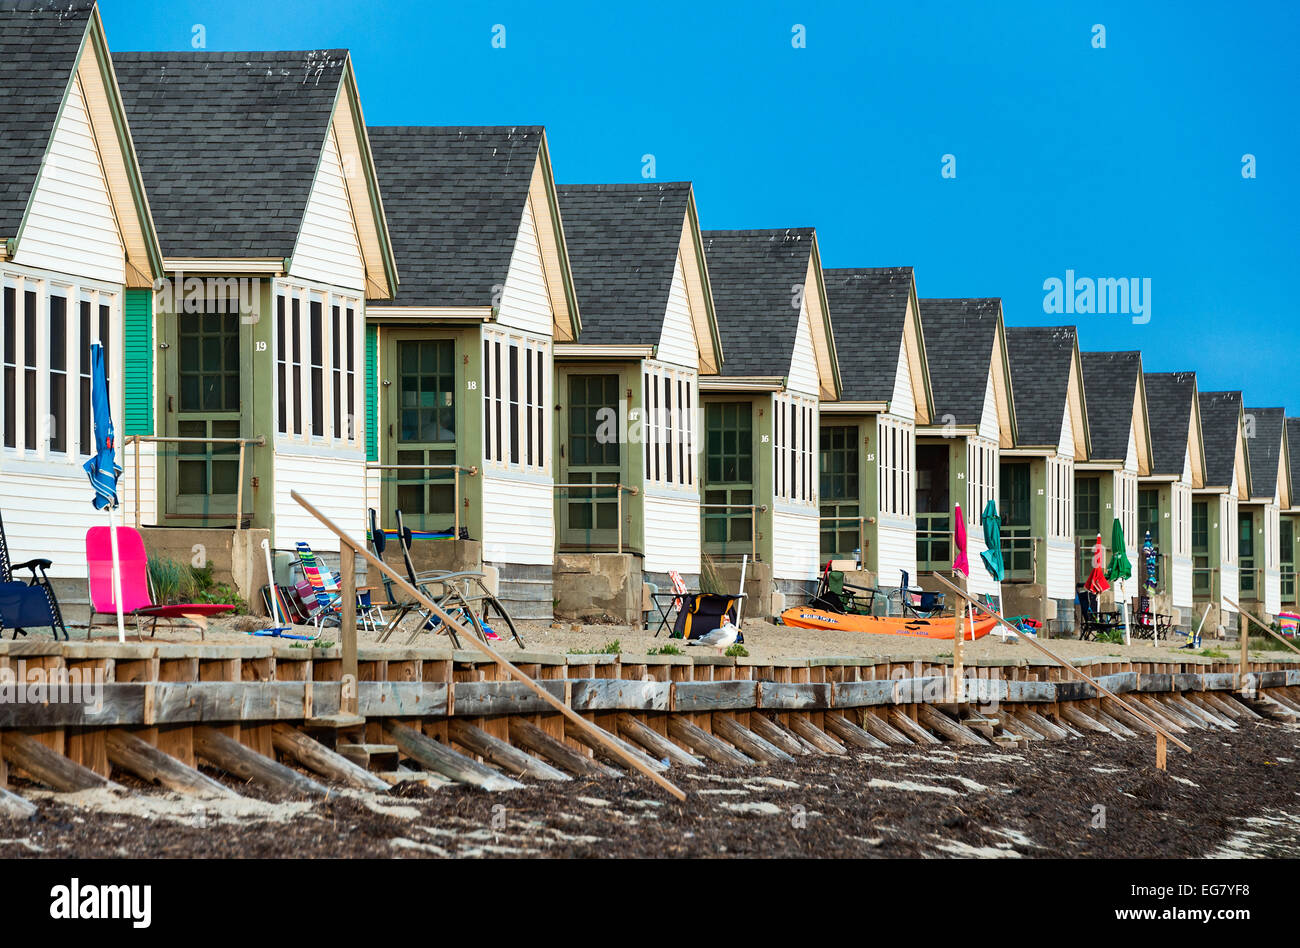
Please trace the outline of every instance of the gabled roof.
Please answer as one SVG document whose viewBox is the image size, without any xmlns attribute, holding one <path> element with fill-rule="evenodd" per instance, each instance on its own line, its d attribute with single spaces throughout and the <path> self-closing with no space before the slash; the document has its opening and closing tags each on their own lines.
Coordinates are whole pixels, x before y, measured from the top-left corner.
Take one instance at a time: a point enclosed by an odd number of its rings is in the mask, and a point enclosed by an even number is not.
<svg viewBox="0 0 1300 948">
<path fill-rule="evenodd" d="M 1296 508 L 1296 499 L 1294 492 L 1296 485 L 1300 485 L 1300 418 L 1285 418 L 1285 430 L 1288 447 L 1289 480 L 1291 485 L 1291 494 L 1289 498 L 1292 508 Z"/>
<path fill-rule="evenodd" d="M 1285 422 L 1285 409 L 1280 407 L 1268 408 L 1254 408 L 1248 407 L 1244 409 L 1248 439 L 1248 450 L 1250 461 L 1250 496 L 1254 498 L 1273 497 L 1278 487 Z"/>
<path fill-rule="evenodd" d="M 840 362 L 843 401 L 886 402 L 893 398 L 899 361 L 899 352 L 905 341 L 909 311 L 913 320 L 913 337 L 919 350 L 920 385 L 923 396 L 916 401 L 927 421 L 933 410 L 924 334 L 917 303 L 913 267 L 887 267 L 883 268 L 836 268 L 823 271 Z"/>
<path fill-rule="evenodd" d="M 1206 460 L 1205 487 L 1228 488 L 1232 482 L 1243 415 L 1241 392 L 1200 392 L 1199 403 Z M 1249 446 L 1246 445 L 1247 467 L 1249 472 Z"/>
<path fill-rule="evenodd" d="M 581 343 L 603 345 L 657 345 L 660 340 L 684 233 L 689 228 L 698 239 L 694 221 L 692 187 L 689 182 L 660 183 L 557 185 L 557 190 L 575 288 L 583 316 Z M 708 335 L 700 344 L 712 348 L 710 364 L 720 363 L 720 340 L 710 311 Z M 703 257 L 699 255 L 697 268 L 706 308 L 712 307 Z"/>
<path fill-rule="evenodd" d="M 1054 327 L 1006 327 L 1007 345 L 1012 375 L 1017 427 L 1017 445 L 1029 447 L 1055 446 L 1060 442 L 1062 421 L 1069 404 L 1072 373 L 1079 364 L 1076 329 L 1072 326 Z M 1084 444 L 1088 445 L 1086 398 L 1080 390 Z M 1081 372 L 1072 380 L 1082 388 Z"/>
<path fill-rule="evenodd" d="M 103 170 L 125 249 L 127 286 L 147 286 L 163 274 L 162 256 L 141 177 L 138 159 L 96 4 L 90 0 L 0 0 L 0 256 L 20 254 L 22 231 L 39 181 L 47 172 L 46 159 L 59 116 L 74 84 L 79 78 Z"/>
<path fill-rule="evenodd" d="M 1189 433 L 1196 443 L 1198 456 L 1191 458 L 1193 471 L 1204 469 L 1204 447 L 1199 419 L 1196 374 L 1192 372 L 1145 373 L 1144 380 L 1146 389 L 1148 415 L 1153 454 L 1151 474 L 1158 476 L 1182 476 Z"/>
<path fill-rule="evenodd" d="M 1139 463 L 1150 458 L 1151 448 L 1147 417 L 1135 417 L 1137 411 L 1147 411 L 1141 354 L 1137 351 L 1118 352 L 1081 352 L 1084 385 L 1087 395 L 1088 424 L 1092 448 L 1090 459 L 1123 462 L 1127 455 L 1130 434 L 1136 424 L 1139 440 L 1138 449 Z"/>
<path fill-rule="evenodd" d="M 819 353 L 824 388 L 839 393 L 841 385 L 814 228 L 766 230 L 704 231 L 702 235 L 721 339 L 726 358 L 721 374 L 725 377 L 771 377 L 784 375 L 792 360 L 799 324 L 801 299 L 812 312 L 821 303 L 824 352 Z M 817 286 L 807 286 L 811 278 Z"/>
<path fill-rule="evenodd" d="M 983 380 L 989 375 L 1002 319 L 1001 299 L 995 298 L 943 299 L 925 298 L 918 301 L 922 314 L 927 357 L 937 419 L 949 414 L 957 426 L 978 426 L 981 420 L 986 390 Z M 1014 404 L 1010 404 L 1011 428 L 1015 430 Z"/>
</svg>

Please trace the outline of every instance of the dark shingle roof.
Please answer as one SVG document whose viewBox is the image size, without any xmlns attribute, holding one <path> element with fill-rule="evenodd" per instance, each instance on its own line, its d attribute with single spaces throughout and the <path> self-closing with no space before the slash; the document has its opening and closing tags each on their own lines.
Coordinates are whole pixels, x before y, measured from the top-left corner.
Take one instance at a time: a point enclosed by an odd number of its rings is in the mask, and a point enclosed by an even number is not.
<svg viewBox="0 0 1300 948">
<path fill-rule="evenodd" d="M 1194 372 L 1176 372 L 1172 373 L 1145 373 L 1144 378 L 1147 397 L 1148 422 L 1152 446 L 1151 475 L 1182 475 L 1190 430 L 1193 400 L 1196 396 L 1196 376 Z M 1089 387 L 1089 402 L 1091 407 L 1092 391 Z"/>
<path fill-rule="evenodd" d="M 347 57 L 345 49 L 277 52 L 114 53 L 113 59 L 162 250 L 169 257 L 291 257 L 323 148 Z"/>
<path fill-rule="evenodd" d="M 1290 483 L 1292 492 L 1296 489 L 1296 485 L 1300 485 L 1300 443 L 1300 418 L 1286 418 L 1285 425 L 1289 455 L 1289 471 Z M 1296 499 L 1294 493 L 1290 499 L 1292 508 L 1296 507 Z"/>
<path fill-rule="evenodd" d="M 702 235 L 718 325 L 726 358 L 721 374 L 725 376 L 785 376 L 790 368 L 798 326 L 799 308 L 793 304 L 808 277 L 815 236 L 812 227 L 780 230 L 704 231 Z"/>
<path fill-rule="evenodd" d="M 912 267 L 824 269 L 823 273 L 839 358 L 842 386 L 841 399 L 847 401 L 887 401 L 892 398 L 905 325 L 907 306 L 914 288 Z"/>
<path fill-rule="evenodd" d="M 1285 414 L 1285 408 L 1254 408 L 1248 407 L 1244 409 L 1247 423 L 1246 432 L 1252 435 L 1247 442 L 1251 478 L 1250 493 L 1251 497 L 1273 497 L 1278 479 Z"/>
<path fill-rule="evenodd" d="M 691 189 L 689 182 L 635 184 L 565 185 L 557 188 L 570 265 L 582 318 L 581 342 L 614 345 L 656 344 L 660 341 Z"/>
<path fill-rule="evenodd" d="M 1242 398 L 1240 392 L 1201 392 L 1199 398 L 1206 465 L 1205 482 L 1206 487 L 1228 487 L 1232 481 Z"/>
<path fill-rule="evenodd" d="M 977 426 L 981 422 L 985 394 L 1001 307 L 1000 298 L 977 299 L 921 299 L 918 304 L 921 311 L 925 346 L 937 419 L 950 414 L 959 426 Z"/>
<path fill-rule="evenodd" d="M 69 82 L 94 3 L 69 0 L 18 0 L 0 0 L 0 239 L 16 237 L 54 127 L 55 120 Z"/>
<path fill-rule="evenodd" d="M 1141 353 L 1136 351 L 1120 352 L 1081 352 L 1081 362 L 1085 388 L 1092 459 L 1122 461 L 1126 458 L 1130 433 L 1132 429 L 1136 389 L 1141 373 Z"/>
<path fill-rule="evenodd" d="M 505 285 L 543 135 L 541 126 L 507 127 L 372 127 L 368 131 L 402 285 L 398 295 L 390 305 L 417 306 L 494 305 L 494 287 Z"/>
<path fill-rule="evenodd" d="M 1017 444 L 1025 446 L 1057 445 L 1061 439 L 1062 424 L 1067 404 L 1071 362 L 1076 345 L 1076 331 L 1074 326 L 1058 327 L 1006 327 L 1006 333 L 1017 424 Z"/>
</svg>

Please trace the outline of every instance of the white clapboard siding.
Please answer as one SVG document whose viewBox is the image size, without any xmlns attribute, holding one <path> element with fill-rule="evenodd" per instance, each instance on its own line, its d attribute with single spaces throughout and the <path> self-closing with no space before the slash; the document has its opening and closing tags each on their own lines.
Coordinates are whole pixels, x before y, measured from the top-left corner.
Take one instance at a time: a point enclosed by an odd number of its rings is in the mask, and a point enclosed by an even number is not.
<svg viewBox="0 0 1300 948">
<path fill-rule="evenodd" d="M 513 478 L 500 471 L 483 471 L 483 558 L 485 562 L 512 564 L 554 565 L 554 512 L 553 489 L 547 480 Z"/>
<path fill-rule="evenodd" d="M 907 356 L 907 348 L 905 339 L 900 344 L 893 392 L 890 403 L 890 413 L 912 422 L 915 418 L 915 399 L 912 386 L 910 362 Z"/>
<path fill-rule="evenodd" d="M 1280 571 L 1275 569 L 1266 569 L 1264 575 L 1264 607 L 1266 612 L 1275 616 L 1281 609 L 1281 594 Z"/>
<path fill-rule="evenodd" d="M 651 492 L 648 488 L 644 500 L 645 535 L 644 570 L 662 574 L 674 569 L 684 574 L 698 574 L 701 564 L 701 525 L 698 495 L 690 492 Z"/>
<path fill-rule="evenodd" d="M 144 442 L 139 447 L 140 521 L 143 525 L 159 524 L 157 502 L 157 444 L 152 442 Z M 125 444 L 118 456 L 119 463 L 123 469 L 123 474 L 119 480 L 119 495 L 121 499 L 123 522 L 134 525 L 135 521 L 136 448 L 134 444 Z"/>
<path fill-rule="evenodd" d="M 669 297 L 667 310 L 656 355 L 657 360 L 693 370 L 699 369 L 699 351 L 679 252 L 676 262 Z"/>
<path fill-rule="evenodd" d="M 373 509 L 382 515 L 382 471 L 369 471 L 366 480 L 366 498 L 367 510 Z M 367 528 L 369 525 L 369 516 L 367 512 Z"/>
<path fill-rule="evenodd" d="M 820 391 L 820 380 L 812 338 L 811 318 L 805 301 L 801 307 L 792 358 L 788 373 L 787 390 L 816 397 Z"/>
<path fill-rule="evenodd" d="M 1224 611 L 1233 612 L 1237 611 L 1234 607 L 1228 604 L 1226 600 L 1238 601 L 1239 591 L 1238 570 L 1235 563 L 1222 565 L 1220 571 L 1220 579 L 1222 600 L 1219 607 Z"/>
<path fill-rule="evenodd" d="M 901 580 L 901 571 L 908 571 L 910 583 L 916 584 L 917 578 L 915 521 L 882 516 L 876 526 L 877 561 L 877 585 L 886 588 L 896 588 Z"/>
<path fill-rule="evenodd" d="M 19 563 L 38 558 L 51 559 L 50 576 L 65 578 L 85 578 L 87 574 L 85 555 L 85 534 L 91 526 L 108 526 L 107 514 L 93 509 L 90 483 L 81 468 L 69 465 L 65 469 L 53 470 L 50 466 L 34 466 L 21 472 L 11 465 L 0 476 L 0 503 L 11 561 Z M 14 579 L 25 580 L 27 575 L 16 575 Z"/>
<path fill-rule="evenodd" d="M 986 380 L 986 386 L 979 427 L 979 436 L 996 445 L 1000 443 L 1000 430 L 995 392 L 992 374 L 991 370 Z"/>
<path fill-rule="evenodd" d="M 553 318 L 531 204 L 526 203 L 501 296 L 499 323 L 548 337 L 553 336 Z M 496 291 L 486 287 L 495 297 Z"/>
<path fill-rule="evenodd" d="M 1075 457 L 1073 430 L 1071 423 L 1071 415 L 1068 401 L 1063 413 L 1062 424 L 1058 444 L 1057 453 L 1062 457 L 1071 458 Z"/>
<path fill-rule="evenodd" d="M 1055 540 L 1049 538 L 1046 544 L 1046 593 L 1048 598 L 1063 600 L 1074 600 L 1076 587 L 1075 578 L 1075 549 L 1071 540 Z"/>
<path fill-rule="evenodd" d="M 125 282 L 125 254 L 79 79 L 74 79 L 50 141 L 50 145 L 30 205 L 14 262 L 118 284 Z"/>
<path fill-rule="evenodd" d="M 820 545 L 818 512 L 815 508 L 799 512 L 778 508 L 773 512 L 773 555 L 774 579 L 814 580 L 818 572 Z"/>
<path fill-rule="evenodd" d="M 1131 425 L 1130 427 L 1124 467 L 1126 471 L 1137 472 L 1138 468 L 1138 464 L 1136 434 L 1136 425 Z"/>
<path fill-rule="evenodd" d="M 286 453 L 282 447 L 277 449 L 274 458 L 274 529 L 273 546 L 279 549 L 293 549 L 298 540 L 306 540 L 315 551 L 339 551 L 338 538 L 290 496 L 294 489 L 346 532 L 358 539 L 364 538 L 367 496 L 363 459 L 357 455 L 331 456 Z"/>
<path fill-rule="evenodd" d="M 308 201 L 292 260 L 290 276 L 304 280 L 361 290 L 365 289 L 365 265 L 358 241 L 353 214 L 344 177 L 344 169 L 332 125 L 324 145 L 321 159 Z"/>
<path fill-rule="evenodd" d="M 1193 605 L 1193 563 L 1190 558 L 1182 557 L 1170 557 L 1171 579 L 1170 588 L 1172 605 L 1182 610 L 1184 615 L 1188 615 Z"/>
</svg>

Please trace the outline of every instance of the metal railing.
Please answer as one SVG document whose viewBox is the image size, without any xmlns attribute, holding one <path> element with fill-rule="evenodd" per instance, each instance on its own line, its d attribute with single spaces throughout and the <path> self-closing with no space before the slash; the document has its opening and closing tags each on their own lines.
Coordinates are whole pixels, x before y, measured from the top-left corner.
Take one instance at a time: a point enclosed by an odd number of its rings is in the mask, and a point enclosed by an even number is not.
<svg viewBox="0 0 1300 948">
<path fill-rule="evenodd" d="M 700 504 L 701 520 L 702 543 L 707 544 L 707 526 L 709 522 L 722 522 L 726 527 L 733 520 L 737 518 L 730 514 L 707 514 L 707 510 L 720 510 L 727 511 L 742 510 L 750 512 L 750 540 L 751 546 L 750 557 L 752 561 L 757 561 L 757 531 L 756 515 L 767 511 L 767 505 L 719 504 Z M 725 538 L 722 542 L 724 546 L 730 541 Z M 726 555 L 725 549 L 721 555 Z"/>
<path fill-rule="evenodd" d="M 953 514 L 937 512 L 917 514 L 916 542 L 917 546 L 917 567 L 919 571 L 948 569 L 951 563 L 953 532 Z M 942 555 L 936 555 L 936 548 L 942 551 Z"/>
<path fill-rule="evenodd" d="M 568 503 L 580 502 L 584 500 L 593 507 L 592 530 L 596 529 L 595 524 L 594 505 L 604 499 L 595 495 L 594 491 L 614 489 L 616 506 L 616 551 L 621 555 L 623 551 L 623 497 L 625 493 L 636 497 L 640 492 L 640 488 L 619 483 L 565 483 L 552 485 L 553 491 L 580 490 L 592 492 L 590 496 L 583 498 L 569 498 Z"/>
<path fill-rule="evenodd" d="M 461 522 L 461 475 L 475 477 L 479 472 L 479 468 L 458 465 L 436 464 L 423 465 L 397 464 L 385 464 L 374 462 L 365 462 L 366 494 L 369 495 L 369 478 L 372 471 L 382 472 L 387 471 L 424 471 L 426 475 L 423 479 L 410 479 L 402 482 L 409 485 L 427 485 L 441 482 L 433 477 L 427 476 L 429 472 L 455 472 L 452 478 L 453 492 L 453 536 L 459 539 Z M 369 524 L 368 515 L 364 523 Z"/>
<path fill-rule="evenodd" d="M 241 530 L 244 517 L 242 506 L 246 451 L 249 445 L 264 447 L 267 442 L 265 436 L 254 438 L 210 438 L 176 437 L 149 435 L 129 435 L 126 440 L 127 445 L 134 445 L 133 497 L 135 526 L 138 530 L 142 526 L 141 501 L 141 469 L 140 444 L 145 443 L 224 445 L 238 445 L 238 472 L 237 476 L 234 529 Z M 204 457 L 212 457 L 210 450 Z"/>
<path fill-rule="evenodd" d="M 1022 581 L 1034 582 L 1038 574 L 1039 544 L 1044 538 L 1019 532 L 1021 530 L 1026 531 L 1030 528 L 1003 527 L 1001 542 L 1006 580 L 1011 582 Z M 1022 562 L 1027 556 L 1029 564 L 1027 568 L 1016 564 Z"/>
<path fill-rule="evenodd" d="M 857 524 L 858 542 L 857 547 L 859 562 L 866 562 L 865 556 L 868 548 L 865 530 L 866 523 L 875 519 L 863 516 L 849 516 L 829 517 L 821 516 L 819 520 L 819 525 L 828 523 L 837 524 Z M 829 529 L 832 536 L 836 538 L 843 528 L 834 526 Z M 841 551 L 834 549 L 822 552 L 828 554 L 827 558 L 834 558 L 834 554 Z M 839 543 L 833 543 L 832 547 L 837 547 Z"/>
</svg>

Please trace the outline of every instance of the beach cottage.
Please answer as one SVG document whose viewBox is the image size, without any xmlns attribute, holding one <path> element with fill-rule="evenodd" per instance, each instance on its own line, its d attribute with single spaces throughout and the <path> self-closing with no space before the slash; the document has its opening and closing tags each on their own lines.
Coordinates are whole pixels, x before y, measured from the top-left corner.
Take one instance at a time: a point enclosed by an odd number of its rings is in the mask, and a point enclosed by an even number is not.
<svg viewBox="0 0 1300 948">
<path fill-rule="evenodd" d="M 1291 471 L 1284 408 L 1247 408 L 1244 412 L 1250 473 L 1249 500 L 1239 505 L 1239 577 L 1240 604 L 1267 621 L 1273 621 L 1281 608 L 1281 558 L 1280 511 L 1291 507 Z"/>
<path fill-rule="evenodd" d="M 1205 608 L 1194 609 L 1195 589 L 1208 596 L 1210 580 L 1207 502 L 1193 500 L 1193 491 L 1205 487 L 1205 458 L 1195 372 L 1144 373 L 1152 452 L 1150 472 L 1139 477 L 1139 529 L 1149 529 L 1160 553 L 1160 584 L 1156 612 L 1177 615 L 1177 625 L 1189 632 L 1199 627 Z"/>
<path fill-rule="evenodd" d="M 580 324 L 545 132 L 540 126 L 503 127 L 377 127 L 369 130 L 403 284 L 396 298 L 369 300 L 365 341 L 367 407 L 374 437 L 366 443 L 368 502 L 390 527 L 399 508 L 408 526 L 438 531 L 464 531 L 469 537 L 420 546 L 439 566 L 476 569 L 482 564 L 497 571 L 500 593 L 514 617 L 541 619 L 552 615 L 555 536 L 553 508 L 555 407 L 554 345 L 578 339 Z"/>
<path fill-rule="evenodd" d="M 53 578 L 77 578 L 84 597 L 85 531 L 105 519 L 91 507 L 91 490 L 82 466 L 93 452 L 90 345 L 98 340 L 105 345 L 111 402 L 120 433 L 140 425 L 139 404 L 151 397 L 136 374 L 136 360 L 149 355 L 124 328 L 164 268 L 133 141 L 97 8 L 94 3 L 29 4 L 0 1 L 0 505 L 11 553 L 18 561 L 39 557 L 51 559 Z"/>
<path fill-rule="evenodd" d="M 834 337 L 815 232 L 810 228 L 776 230 L 704 231 L 704 247 L 725 360 L 720 375 L 700 378 L 703 448 L 700 469 L 702 495 L 702 550 L 713 557 L 738 562 L 745 553 L 758 562 L 750 571 L 757 601 L 747 606 L 756 617 L 783 604 L 769 595 L 776 589 L 789 605 L 799 603 L 818 572 L 820 535 L 818 447 L 820 405 L 840 398 L 841 384 Z M 900 469 L 911 470 L 911 441 L 895 434 L 890 441 Z"/>
<path fill-rule="evenodd" d="M 1074 628 L 1075 571 L 1074 466 L 1091 456 L 1085 389 L 1075 327 L 1008 327 L 1007 334 L 1016 416 L 1016 445 L 1000 453 L 1000 503 L 1004 559 L 1008 570 L 1002 589 L 1011 613 L 1024 612 L 1041 621 L 1055 620 L 1055 629 L 1068 632 Z"/>
<path fill-rule="evenodd" d="M 677 570 L 690 585 L 697 584 L 701 557 L 699 379 L 718 375 L 723 357 L 691 184 L 683 183 L 560 185 L 559 202 L 583 324 L 580 340 L 556 345 L 556 426 L 557 490 L 555 500 L 557 610 L 639 611 L 641 579 L 670 589 L 669 570 Z M 593 595 L 585 574 L 598 570 L 610 576 L 618 603 Z"/>
<path fill-rule="evenodd" d="M 1089 456 L 1076 459 L 1074 467 L 1074 532 L 1076 541 L 1075 582 L 1081 587 L 1092 571 L 1096 536 L 1101 535 L 1107 552 L 1111 552 L 1112 521 L 1118 519 L 1123 527 L 1126 553 L 1136 572 L 1123 591 L 1129 597 L 1137 596 L 1142 581 L 1139 555 L 1148 531 L 1158 554 L 1168 550 L 1160 544 L 1160 525 L 1154 505 L 1141 508 L 1145 515 L 1139 518 L 1139 478 L 1150 474 L 1152 450 L 1141 353 L 1136 351 L 1119 352 L 1086 352 L 1081 354 L 1091 448 Z M 1163 582 L 1162 560 L 1157 558 L 1158 581 Z M 1118 599 L 1119 589 L 1111 594 Z"/>
<path fill-rule="evenodd" d="M 1206 464 L 1204 486 L 1193 490 L 1193 550 L 1197 551 L 1199 522 L 1205 522 L 1205 547 L 1209 582 L 1202 587 L 1198 582 L 1194 592 L 1199 612 L 1208 606 L 1205 628 L 1232 628 L 1237 609 L 1226 600 L 1239 601 L 1240 504 L 1250 500 L 1251 469 L 1241 392 L 1201 392 L 1198 397 Z"/>
<path fill-rule="evenodd" d="M 1000 602 L 1001 586 L 979 557 L 986 549 L 982 514 L 991 500 L 1000 507 L 1000 453 L 1016 444 L 1016 418 L 1001 301 L 995 298 L 921 299 L 926 350 L 934 399 L 932 421 L 917 430 L 917 564 L 923 586 L 931 573 L 951 573 L 954 504 L 961 503 L 966 526 L 970 572 L 967 589 L 976 596 L 990 596 Z"/>
<path fill-rule="evenodd" d="M 821 405 L 820 464 L 821 559 L 860 559 L 864 569 L 875 574 L 879 585 L 897 587 L 904 571 L 914 582 L 917 571 L 917 503 L 919 494 L 916 438 L 917 426 L 930 424 L 934 410 L 923 330 L 912 267 L 831 269 L 823 271 L 831 311 L 842 384 L 841 399 Z"/>
<path fill-rule="evenodd" d="M 1300 613 L 1300 597 L 1297 592 L 1296 572 L 1297 554 L 1300 549 L 1300 508 L 1293 493 L 1289 498 L 1291 505 L 1282 508 L 1279 524 L 1279 581 L 1282 610 L 1292 614 Z M 1285 424 L 1290 483 L 1293 489 L 1300 481 L 1300 449 L 1292 450 L 1290 444 L 1300 445 L 1300 418 L 1286 418 Z"/>
<path fill-rule="evenodd" d="M 260 537 L 269 533 L 273 547 L 290 549 L 301 539 L 319 550 L 338 550 L 338 539 L 289 496 L 295 489 L 355 536 L 365 528 L 363 349 L 366 299 L 392 296 L 398 283 L 351 60 L 345 49 L 290 52 L 116 53 L 114 59 L 164 254 L 167 277 L 128 306 L 126 435 L 138 437 L 124 449 L 130 518 L 167 529 L 146 533 L 150 546 L 187 559 L 199 548 L 219 573 L 229 568 L 239 590 L 250 600 L 264 573 Z"/>
</svg>

